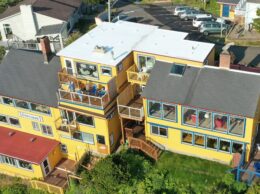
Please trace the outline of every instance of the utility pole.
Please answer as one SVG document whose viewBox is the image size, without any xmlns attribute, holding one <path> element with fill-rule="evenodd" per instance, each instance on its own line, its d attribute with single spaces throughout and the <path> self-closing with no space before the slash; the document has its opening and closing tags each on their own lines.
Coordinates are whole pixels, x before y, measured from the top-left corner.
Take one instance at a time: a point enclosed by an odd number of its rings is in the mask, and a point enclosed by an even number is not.
<svg viewBox="0 0 260 194">
<path fill-rule="evenodd" d="M 111 2 L 110 1 L 112 0 L 108 0 L 108 22 L 111 22 Z"/>
</svg>

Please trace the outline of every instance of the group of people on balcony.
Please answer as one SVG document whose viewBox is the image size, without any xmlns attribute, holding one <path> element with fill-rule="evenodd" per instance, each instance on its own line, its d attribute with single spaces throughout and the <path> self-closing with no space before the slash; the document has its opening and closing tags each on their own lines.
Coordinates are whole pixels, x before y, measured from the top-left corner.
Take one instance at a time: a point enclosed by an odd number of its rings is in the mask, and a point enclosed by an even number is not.
<svg viewBox="0 0 260 194">
<path fill-rule="evenodd" d="M 79 88 L 76 89 L 75 84 L 73 81 L 70 81 L 69 84 L 69 91 L 77 94 L 77 96 L 82 103 L 83 99 L 83 95 L 90 95 L 99 97 L 103 97 L 107 92 L 105 87 L 103 85 L 100 90 L 95 83 L 91 87 L 88 83 L 84 85 L 85 84 L 80 84 Z"/>
</svg>

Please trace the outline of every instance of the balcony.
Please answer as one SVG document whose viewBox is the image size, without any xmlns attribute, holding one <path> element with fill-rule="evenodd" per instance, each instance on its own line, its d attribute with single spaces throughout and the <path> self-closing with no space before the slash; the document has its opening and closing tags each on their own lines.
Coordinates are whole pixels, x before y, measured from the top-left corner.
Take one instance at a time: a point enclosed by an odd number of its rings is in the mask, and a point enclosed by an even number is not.
<svg viewBox="0 0 260 194">
<path fill-rule="evenodd" d="M 135 120 L 142 121 L 144 117 L 144 112 L 142 99 L 141 98 L 137 91 L 138 89 L 137 85 L 128 85 L 122 93 L 118 96 L 117 100 L 118 108 L 119 115 L 123 118 Z"/>
<path fill-rule="evenodd" d="M 135 65 L 131 66 L 127 71 L 127 74 L 128 82 L 135 84 L 146 85 L 147 82 L 149 78 L 149 73 L 141 72 L 139 72 L 137 67 L 135 66 L 137 65 Z"/>
<path fill-rule="evenodd" d="M 79 129 L 79 126 L 76 120 L 74 120 L 70 122 L 66 119 L 58 119 L 56 122 L 56 126 L 57 130 L 62 132 L 69 133 L 70 133 L 70 134 Z"/>
</svg>

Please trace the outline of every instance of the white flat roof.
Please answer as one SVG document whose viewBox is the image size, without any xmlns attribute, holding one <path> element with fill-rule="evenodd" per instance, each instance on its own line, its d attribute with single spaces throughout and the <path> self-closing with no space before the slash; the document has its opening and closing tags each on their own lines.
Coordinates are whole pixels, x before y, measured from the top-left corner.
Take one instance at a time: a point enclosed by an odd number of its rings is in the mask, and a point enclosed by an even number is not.
<svg viewBox="0 0 260 194">
<path fill-rule="evenodd" d="M 166 56 L 195 61 L 203 62 L 214 46 L 214 44 L 197 42 L 197 41 L 184 40 L 188 33 L 166 30 L 160 29 L 156 26 L 135 23 L 123 21 L 119 21 L 115 23 L 110 23 L 104 22 L 60 51 L 57 55 L 91 62 L 115 66 L 121 62 L 128 54 L 135 50 L 136 51 Z M 101 46 L 106 48 L 106 53 L 101 53 L 95 52 L 94 49 L 97 46 Z"/>
<path fill-rule="evenodd" d="M 139 24 L 136 23 L 120 21 L 116 23 L 110 23 L 104 22 L 69 45 L 56 54 L 60 56 L 88 61 L 91 62 L 115 66 L 119 63 L 130 53 L 131 53 L 136 44 L 138 44 L 141 40 L 155 29 L 159 27 L 156 26 Z M 98 53 L 93 51 L 96 46 L 103 46 L 107 48 L 107 53 Z"/>
</svg>

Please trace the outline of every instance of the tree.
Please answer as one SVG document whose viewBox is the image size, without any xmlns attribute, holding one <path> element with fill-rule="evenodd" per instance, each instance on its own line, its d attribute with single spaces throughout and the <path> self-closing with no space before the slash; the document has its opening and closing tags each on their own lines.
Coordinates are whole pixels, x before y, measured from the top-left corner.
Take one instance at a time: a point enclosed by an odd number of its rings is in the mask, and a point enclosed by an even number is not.
<svg viewBox="0 0 260 194">
<path fill-rule="evenodd" d="M 260 31 L 260 18 L 255 18 L 253 21 L 253 25 L 254 29 L 256 29 L 259 33 Z M 257 16 L 260 17 L 260 9 L 258 9 L 256 13 Z"/>
</svg>

